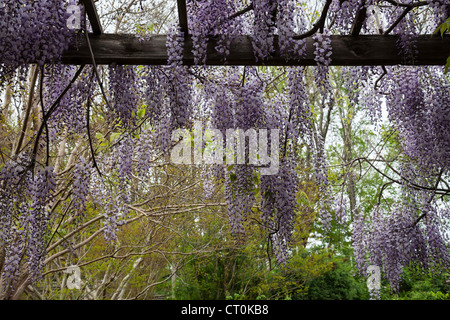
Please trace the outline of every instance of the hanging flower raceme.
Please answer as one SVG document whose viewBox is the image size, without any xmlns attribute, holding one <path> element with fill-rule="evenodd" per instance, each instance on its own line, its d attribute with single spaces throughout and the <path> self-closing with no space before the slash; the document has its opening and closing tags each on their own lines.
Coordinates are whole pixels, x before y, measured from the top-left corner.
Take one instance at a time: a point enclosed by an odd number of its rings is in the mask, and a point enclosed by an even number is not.
<svg viewBox="0 0 450 320">
<path fill-rule="evenodd" d="M 141 80 L 141 86 L 144 88 L 143 93 L 143 99 L 145 103 L 145 115 L 149 120 L 153 124 L 157 123 L 160 119 L 165 110 L 164 109 L 164 104 L 165 102 L 163 93 L 165 89 L 169 85 L 168 80 L 166 75 L 163 71 L 163 67 L 159 66 L 143 66 L 141 72 L 139 76 Z"/>
<path fill-rule="evenodd" d="M 244 221 L 250 216 L 251 210 L 255 202 L 254 185 L 254 177 L 255 173 L 253 168 L 245 164 L 236 164 L 226 173 L 224 194 L 228 209 L 228 216 L 232 233 L 236 240 L 241 240 L 245 234 L 244 227 Z"/>
<path fill-rule="evenodd" d="M 225 197 L 228 207 L 229 218 L 232 230 L 237 239 L 241 238 L 244 233 L 243 222 L 250 213 L 255 200 L 254 188 L 255 186 L 255 169 L 247 160 L 250 151 L 248 146 L 239 152 L 244 151 L 244 163 L 237 163 L 230 166 L 226 173 L 225 184 Z M 264 104 L 261 91 L 251 71 L 250 70 L 249 80 L 243 87 L 237 88 L 234 94 L 235 104 L 233 105 L 235 109 L 233 113 L 234 117 L 234 128 L 245 131 L 257 128 L 262 125 L 263 108 Z M 238 152 L 236 143 L 232 150 L 227 149 L 227 153 L 232 152 Z M 237 153 L 237 157 L 242 156 Z M 228 167 L 231 164 L 227 163 Z"/>
<path fill-rule="evenodd" d="M 433 9 L 433 18 L 434 22 L 431 26 L 431 28 L 430 32 L 434 32 L 437 26 L 441 25 L 447 18 L 448 20 L 448 12 L 450 4 L 450 0 L 430 0 L 429 3 L 429 7 Z"/>
<path fill-rule="evenodd" d="M 228 18 L 233 12 L 234 7 L 232 1 L 226 0 L 205 0 L 201 1 L 187 1 L 188 17 L 188 25 L 192 36 L 194 61 L 197 64 L 201 65 L 206 64 L 208 40 L 212 37 L 219 37 L 219 41 L 216 50 L 226 60 L 229 51 L 229 47 L 233 38 L 233 26 L 235 23 L 233 20 Z"/>
<path fill-rule="evenodd" d="M 298 188 L 298 180 L 293 159 L 285 158 L 281 161 L 278 175 L 261 176 L 261 187 L 262 203 L 261 207 L 262 215 L 262 221 L 272 241 L 277 262 L 281 264 L 286 264 L 288 259 L 288 250 L 292 236 L 296 206 L 297 206 L 296 195 Z"/>
<path fill-rule="evenodd" d="M 310 143 L 312 142 L 312 116 L 309 103 L 309 99 L 306 91 L 306 87 L 304 79 L 304 75 L 305 69 L 301 67 L 292 67 L 288 70 L 289 88 L 289 105 L 291 109 L 291 118 L 294 130 L 292 130 L 296 137 L 301 138 Z"/>
<path fill-rule="evenodd" d="M 295 1 L 291 0 L 278 0 L 276 25 L 278 33 L 278 40 L 280 51 L 280 55 L 287 58 L 296 53 L 293 45 L 293 36 L 295 33 L 295 18 L 296 10 Z"/>
<path fill-rule="evenodd" d="M 133 147 L 134 143 L 131 136 L 127 135 L 119 142 L 117 149 L 117 160 L 119 181 L 121 186 L 123 187 L 128 184 L 132 174 Z"/>
<path fill-rule="evenodd" d="M 191 91 L 190 86 L 192 82 L 187 67 L 182 64 L 183 53 L 184 35 L 178 28 L 172 27 L 168 35 L 167 47 L 168 53 L 168 64 L 169 66 L 167 70 L 168 74 L 169 86 L 167 92 L 170 101 L 171 123 L 171 129 L 182 128 L 188 126 L 189 122 L 191 106 Z"/>
<path fill-rule="evenodd" d="M 18 67 L 33 63 L 40 65 L 46 63 L 59 61 L 64 51 L 67 50 L 73 39 L 75 32 L 67 27 L 67 22 L 70 16 L 65 2 L 57 0 L 35 1 L 11 0 L 3 0 L 0 5 L 0 44 L 0 79 Z"/>
<path fill-rule="evenodd" d="M 224 134 L 228 128 L 234 128 L 233 107 L 234 101 L 232 98 L 231 93 L 227 89 L 222 86 L 215 86 L 211 92 L 214 96 L 213 106 L 212 110 L 211 121 L 213 128 L 220 130 Z"/>
<path fill-rule="evenodd" d="M 84 213 L 86 206 L 87 198 L 89 194 L 90 175 L 91 168 L 88 162 L 82 157 L 79 162 L 75 164 L 74 172 L 73 185 L 73 205 L 77 213 Z"/>
<path fill-rule="evenodd" d="M 63 96 L 48 121 L 48 125 L 51 131 L 62 132 L 66 129 L 68 133 L 79 133 L 86 129 L 86 110 L 85 106 L 88 98 L 92 95 L 94 88 L 92 81 L 92 67 L 86 67 L 85 71 L 81 74 L 79 78 L 74 82 Z M 49 109 L 63 92 L 76 72 L 76 68 L 74 66 L 58 64 L 54 64 L 44 68 L 43 91 L 43 100 L 45 113 L 49 111 Z"/>
<path fill-rule="evenodd" d="M 365 102 L 363 101 L 360 102 L 360 93 L 363 87 L 365 87 L 368 81 L 369 72 L 369 67 L 342 67 L 342 73 L 344 80 L 344 85 L 347 90 L 348 98 L 351 105 L 357 105 Z M 370 94 L 375 95 L 377 94 L 373 88 L 373 84 L 370 84 L 372 89 Z M 376 103 L 373 107 L 380 104 Z"/>
<path fill-rule="evenodd" d="M 135 68 L 134 66 L 124 66 L 115 64 L 109 66 L 110 91 L 112 94 L 111 107 L 113 108 L 110 121 L 121 125 L 125 128 L 130 128 L 135 125 L 136 115 L 139 99 L 139 94 L 137 86 L 137 78 Z"/>
<path fill-rule="evenodd" d="M 252 42 L 254 54 L 257 61 L 263 61 L 269 57 L 274 51 L 273 43 L 274 39 L 275 23 L 275 11 L 277 7 L 277 2 L 272 0 L 253 1 L 254 20 L 253 35 Z"/>
<path fill-rule="evenodd" d="M 14 227 L 14 221 L 16 221 L 21 214 L 23 205 L 25 205 L 27 201 L 27 193 L 28 185 L 31 180 L 31 175 L 26 169 L 29 164 L 28 157 L 24 152 L 15 159 L 5 164 L 0 170 L 0 212 L 2 213 L 0 216 L 0 246 L 11 246 L 12 251 L 14 246 L 14 239 L 18 229 Z"/>
<path fill-rule="evenodd" d="M 333 0 L 330 7 L 331 16 L 333 20 L 333 28 L 342 34 L 348 34 L 350 31 L 357 12 L 361 8 L 364 6 L 368 7 L 371 0 L 347 0 L 343 1 L 339 0 Z"/>
<path fill-rule="evenodd" d="M 328 74 L 329 66 L 331 62 L 332 49 L 331 44 L 330 33 L 327 28 L 323 33 L 315 33 L 313 37 L 315 50 L 314 52 L 315 58 L 314 58 L 317 64 L 315 68 L 315 81 L 318 88 L 322 96 L 322 105 L 324 105 L 326 100 L 328 99 L 331 94 L 331 86 L 328 78 Z"/>
<path fill-rule="evenodd" d="M 43 260 L 45 256 L 45 242 L 51 211 L 51 207 L 56 186 L 54 173 L 52 167 L 38 168 L 33 176 L 26 168 L 29 160 L 24 153 L 16 159 L 2 168 L 0 175 L 0 181 L 2 185 L 0 191 L 0 205 L 2 209 L 0 243 L 6 250 L 7 254 L 3 271 L 3 278 L 6 284 L 11 288 L 17 283 L 22 267 L 25 262 L 32 281 L 38 281 L 42 275 L 43 265 Z"/>
<path fill-rule="evenodd" d="M 399 53 L 403 58 L 406 63 L 414 63 L 416 59 L 418 53 L 417 46 L 417 38 L 418 38 L 414 21 L 412 16 L 407 16 L 400 22 L 394 30 L 394 33 L 399 35 L 399 39 L 397 42 L 397 46 L 399 50 Z"/>
<path fill-rule="evenodd" d="M 450 256 L 446 237 L 447 227 L 445 222 L 446 209 L 437 207 L 432 201 L 433 197 L 431 192 L 420 192 L 407 186 L 401 186 L 401 200 L 389 211 L 384 210 L 379 206 L 375 207 L 370 216 L 365 219 L 361 218 L 363 213 L 359 213 L 355 220 L 355 225 L 353 229 L 353 243 L 356 263 L 361 274 L 366 276 L 367 266 L 374 265 L 381 268 L 385 277 L 389 281 L 392 291 L 397 292 L 402 279 L 403 268 L 410 266 L 415 266 L 438 274 L 444 270 L 448 270 L 450 263 Z M 411 170 L 412 166 L 407 166 L 401 171 L 406 175 L 405 171 Z"/>
<path fill-rule="evenodd" d="M 389 117 L 398 130 L 402 145 L 406 153 L 420 165 L 423 170 L 430 172 L 442 170 L 447 173 L 449 169 L 450 139 L 450 129 L 448 125 L 450 118 L 448 107 L 450 103 L 450 83 L 444 78 L 437 75 L 443 70 L 435 69 L 421 69 L 417 67 L 402 67 L 395 69 L 388 75 L 390 79 L 390 90 L 386 100 Z"/>
<path fill-rule="evenodd" d="M 27 249 L 28 263 L 30 267 L 32 275 L 35 280 L 39 278 L 41 274 L 43 266 L 43 260 L 45 256 L 45 243 L 44 236 L 46 235 L 47 227 L 50 217 L 50 209 L 49 205 L 51 205 L 56 185 L 54 173 L 52 167 L 47 167 L 43 169 L 39 168 L 30 185 L 29 194 L 30 192 L 31 203 L 25 220 L 28 225 L 28 244 Z"/>
</svg>

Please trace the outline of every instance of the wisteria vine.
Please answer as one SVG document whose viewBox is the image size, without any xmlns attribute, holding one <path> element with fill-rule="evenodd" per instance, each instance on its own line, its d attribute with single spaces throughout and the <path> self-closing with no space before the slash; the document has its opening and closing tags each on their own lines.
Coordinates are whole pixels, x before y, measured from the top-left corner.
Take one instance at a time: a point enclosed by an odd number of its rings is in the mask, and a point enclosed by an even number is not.
<svg viewBox="0 0 450 320">
<path fill-rule="evenodd" d="M 2 296 L 9 297 L 18 285 L 24 269 L 32 281 L 38 281 L 43 271 L 50 225 L 54 218 L 56 193 L 71 201 L 66 209 L 76 217 L 86 214 L 90 203 L 102 213 L 105 240 L 112 246 L 117 239 L 118 228 L 125 223 L 135 196 L 132 189 L 134 178 L 147 178 L 153 162 L 161 156 L 168 156 L 173 145 L 170 134 L 177 129 L 192 129 L 193 120 L 202 120 L 225 135 L 227 129 L 279 129 L 282 147 L 277 175 L 261 175 L 260 166 L 252 164 L 218 164 L 200 167 L 207 199 L 213 195 L 216 181 L 224 183 L 223 197 L 227 205 L 231 232 L 237 240 L 245 240 L 245 229 L 250 218 L 256 218 L 264 228 L 278 263 L 287 264 L 298 205 L 299 178 L 296 163 L 304 145 L 313 151 L 312 167 L 313 179 L 322 200 L 317 206 L 318 220 L 325 234 L 331 232 L 334 225 L 352 224 L 352 239 L 356 265 L 363 276 L 369 264 L 380 266 L 392 289 L 398 291 L 403 268 L 412 264 L 438 272 L 450 267 L 449 240 L 445 229 L 449 216 L 448 208 L 439 206 L 436 199 L 448 197 L 448 190 L 443 189 L 450 172 L 450 82 L 441 67 L 396 66 L 342 68 L 343 85 L 350 103 L 364 107 L 374 122 L 381 117 L 381 108 L 385 106 L 392 128 L 396 130 L 402 151 L 401 168 L 391 168 L 399 177 L 399 201 L 388 210 L 378 202 L 371 212 L 349 212 L 346 198 L 333 198 L 328 172 L 325 137 L 314 129 L 314 98 L 320 99 L 320 109 L 333 108 L 335 87 L 329 76 L 333 54 L 332 35 L 353 32 L 364 34 L 394 34 L 399 36 L 398 49 L 405 62 L 414 63 L 417 53 L 416 41 L 419 34 L 433 31 L 449 11 L 450 3 L 445 0 L 423 2 L 401 1 L 326 0 L 323 13 L 309 22 L 304 4 L 295 0 L 262 0 L 249 3 L 232 0 L 187 1 L 189 31 L 185 33 L 176 24 L 170 28 L 167 38 L 168 65 L 141 67 L 113 64 L 103 69 L 109 94 L 97 92 L 92 82 L 95 69 L 90 69 L 71 82 L 78 68 L 60 64 L 64 52 L 73 42 L 77 31 L 67 28 L 67 1 L 50 1 L 0 0 L 0 90 L 8 83 L 26 81 L 30 64 L 37 64 L 35 76 L 40 75 L 40 85 L 35 94 L 39 112 L 32 111 L 33 96 L 27 109 L 36 118 L 32 130 L 38 132 L 38 120 L 46 119 L 47 139 L 32 133 L 27 145 L 19 145 L 15 154 L 9 155 L 0 168 L 0 247 L 5 253 L 1 266 Z M 305 67 L 286 67 L 287 79 L 275 98 L 268 94 L 279 78 L 256 67 L 239 67 L 213 68 L 207 66 L 209 40 L 215 38 L 218 44 L 214 49 L 226 65 L 233 41 L 239 35 L 250 35 L 255 61 L 265 63 L 276 53 L 286 59 L 305 59 L 306 35 L 310 35 L 314 51 L 313 81 Z M 48 151 L 43 161 L 43 144 L 90 134 L 91 102 L 109 126 L 108 134 L 94 134 L 98 147 L 87 151 L 76 145 L 64 172 L 48 163 L 53 153 Z M 433 12 L 433 21 L 419 25 L 415 23 L 414 9 L 426 4 Z M 188 33 L 192 38 L 195 67 L 183 65 L 184 42 Z M 365 9 L 370 14 L 357 25 L 348 24 Z M 69 191 L 64 191 L 61 185 L 68 182 L 60 176 L 69 172 Z M 92 163 L 97 158 L 102 170 L 94 171 Z M 98 149 L 107 148 L 109 154 L 97 155 Z M 97 101 L 99 96 L 107 101 L 103 104 Z M 377 7 L 379 1 L 390 5 Z"/>
</svg>

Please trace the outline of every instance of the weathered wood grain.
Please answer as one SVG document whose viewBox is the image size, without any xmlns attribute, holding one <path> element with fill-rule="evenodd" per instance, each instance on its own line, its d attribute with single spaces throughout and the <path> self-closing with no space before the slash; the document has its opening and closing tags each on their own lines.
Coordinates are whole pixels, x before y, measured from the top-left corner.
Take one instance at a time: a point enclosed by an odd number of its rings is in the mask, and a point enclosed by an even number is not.
<svg viewBox="0 0 450 320">
<path fill-rule="evenodd" d="M 331 64 L 345 66 L 363 66 L 407 64 L 422 65 L 444 65 L 450 53 L 450 35 L 445 35 L 443 39 L 439 36 L 420 36 L 417 41 L 418 55 L 416 61 L 405 61 L 403 57 L 399 55 L 396 43 L 398 39 L 396 36 L 370 35 L 353 36 L 331 36 L 331 40 L 333 51 Z M 98 35 L 90 34 L 89 38 L 91 43 L 97 64 L 109 64 L 114 63 L 132 65 L 162 65 L 167 64 L 166 35 L 161 35 L 152 36 L 149 40 L 141 41 L 134 35 L 120 34 L 102 34 Z M 315 65 L 313 41 L 311 37 L 305 39 L 306 43 L 306 56 L 301 59 L 285 59 L 280 57 L 276 38 L 275 42 L 275 51 L 272 57 L 264 62 L 255 60 L 250 36 L 240 36 L 232 43 L 226 65 L 271 65 L 275 66 L 288 65 Z M 92 64 L 91 56 L 85 39 L 81 38 L 78 42 L 78 46 L 70 48 L 63 56 L 62 62 L 66 64 Z M 218 41 L 211 39 L 208 44 L 207 65 L 224 65 L 222 57 L 216 53 L 214 47 Z M 184 56 L 183 62 L 187 65 L 194 65 L 194 58 L 192 52 L 192 39 L 188 36 L 185 41 Z"/>
</svg>

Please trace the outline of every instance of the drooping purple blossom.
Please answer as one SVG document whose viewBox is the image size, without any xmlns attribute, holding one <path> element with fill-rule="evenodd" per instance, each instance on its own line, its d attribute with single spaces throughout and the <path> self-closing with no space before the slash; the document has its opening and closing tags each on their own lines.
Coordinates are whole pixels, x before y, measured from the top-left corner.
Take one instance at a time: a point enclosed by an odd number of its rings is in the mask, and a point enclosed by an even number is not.
<svg viewBox="0 0 450 320">
<path fill-rule="evenodd" d="M 111 110 L 112 115 L 110 115 L 111 120 L 119 124 L 125 128 L 133 127 L 135 125 L 137 108 L 139 99 L 137 84 L 137 80 L 135 68 L 134 66 L 124 66 L 115 64 L 109 66 L 110 93 L 112 94 L 111 106 L 114 110 Z"/>
<path fill-rule="evenodd" d="M 296 27 L 295 21 L 296 15 L 296 5 L 295 1 L 289 0 L 278 0 L 277 9 L 277 14 L 276 25 L 277 29 L 280 54 L 283 57 L 288 58 L 292 56 L 299 56 L 296 51 L 294 46 L 291 44 L 294 43 L 293 37 L 296 31 L 298 32 L 295 27 Z"/>
<path fill-rule="evenodd" d="M 331 46 L 330 31 L 326 28 L 323 33 L 317 33 L 313 35 L 315 49 L 314 54 L 317 65 L 315 68 L 315 81 L 320 93 L 322 96 L 322 105 L 325 105 L 326 100 L 330 99 L 331 91 L 331 86 L 329 82 L 328 75 L 328 69 L 331 62 L 332 48 Z"/>
<path fill-rule="evenodd" d="M 86 110 L 85 105 L 88 98 L 92 95 L 94 88 L 91 81 L 92 75 L 92 69 L 88 66 L 85 71 L 81 74 L 79 79 L 73 84 L 62 98 L 49 119 L 49 130 L 53 132 L 82 133 L 86 126 Z M 44 69 L 43 90 L 43 108 L 46 113 L 49 109 L 62 93 L 77 70 L 73 66 L 58 64 L 54 64 Z"/>
<path fill-rule="evenodd" d="M 117 147 L 117 158 L 118 173 L 120 184 L 123 186 L 129 183 L 130 178 L 131 179 L 133 167 L 132 168 L 133 162 L 132 164 L 133 158 L 133 142 L 131 137 L 127 134 L 119 143 Z"/>
<path fill-rule="evenodd" d="M 90 176 L 90 172 L 91 168 L 88 162 L 82 157 L 79 162 L 75 164 L 74 172 L 73 187 L 73 205 L 75 209 L 78 213 L 84 213 L 86 206 L 87 199 L 89 192 Z"/>
<path fill-rule="evenodd" d="M 254 21 L 252 40 L 252 44 L 255 57 L 257 61 L 263 61 L 272 55 L 274 48 L 273 44 L 274 42 L 275 18 L 276 6 L 277 2 L 272 0 L 253 1 Z"/>
<path fill-rule="evenodd" d="M 33 279 L 36 280 L 40 278 L 43 267 L 43 261 L 45 253 L 45 245 L 44 238 L 50 217 L 49 205 L 51 204 L 56 185 L 53 169 L 52 167 L 47 167 L 43 169 L 39 168 L 29 186 L 29 193 L 31 200 L 29 207 L 25 215 L 25 224 L 28 224 L 28 227 L 24 226 L 29 230 L 27 242 L 27 259 Z"/>
<path fill-rule="evenodd" d="M 299 137 L 310 143 L 312 142 L 312 116 L 309 103 L 309 99 L 306 90 L 306 86 L 304 78 L 304 68 L 300 67 L 292 67 L 288 70 L 289 88 L 289 104 L 292 113 L 291 116 L 293 127 L 292 133 Z"/>
<path fill-rule="evenodd" d="M 448 125 L 450 119 L 449 104 L 450 106 L 449 83 L 445 78 L 436 75 L 443 70 L 423 68 L 400 67 L 394 70 L 388 76 L 390 80 L 389 94 L 386 101 L 390 119 L 399 132 L 402 145 L 406 153 L 418 163 L 425 170 L 432 172 L 441 168 L 448 172 L 450 148 L 450 129 Z"/>
<path fill-rule="evenodd" d="M 64 51 L 67 50 L 74 37 L 75 31 L 68 28 L 67 23 L 69 16 L 64 1 L 53 0 L 41 1 L 29 1 L 3 0 L 0 9 L 0 42 L 2 45 L 0 48 L 0 79 L 18 67 L 28 64 L 35 63 L 41 66 L 50 62 L 54 63 L 59 61 Z M 47 23 L 51 20 L 51 24 Z"/>
<path fill-rule="evenodd" d="M 432 202 L 431 192 L 419 192 L 407 186 L 401 186 L 401 198 L 389 212 L 378 206 L 373 210 L 370 216 L 363 220 L 361 212 L 356 218 L 353 233 L 353 245 L 356 263 L 361 274 L 365 275 L 367 265 L 375 265 L 381 268 L 385 277 L 389 283 L 392 291 L 398 292 L 402 278 L 403 268 L 410 266 L 414 266 L 437 273 L 448 270 L 450 263 L 449 247 L 446 238 L 447 229 L 442 222 L 447 209 L 436 207 Z M 412 167 L 407 165 L 401 171 L 408 177 Z"/>
<path fill-rule="evenodd" d="M 195 64 L 202 65 L 206 64 L 208 40 L 213 37 L 218 37 L 219 41 L 215 49 L 225 60 L 229 52 L 229 48 L 233 39 L 233 36 L 236 32 L 233 27 L 235 26 L 235 21 L 227 18 L 234 12 L 234 5 L 233 1 L 225 0 L 205 0 L 203 1 L 187 1 L 188 17 L 188 23 L 190 34 L 192 35 L 194 60 Z"/>
<path fill-rule="evenodd" d="M 368 6 L 369 1 L 361 0 L 349 0 L 343 1 L 337 0 L 333 0 L 330 7 L 331 17 L 334 21 L 333 28 L 341 34 L 348 34 L 350 31 L 357 12 L 359 8 L 364 5 Z"/>
<path fill-rule="evenodd" d="M 168 35 L 167 47 L 168 53 L 168 64 L 169 66 L 166 71 L 168 75 L 168 81 L 169 87 L 167 91 L 167 94 L 169 98 L 170 114 L 171 119 L 170 130 L 187 127 L 190 122 L 190 116 L 189 111 L 191 108 L 191 91 L 190 89 L 191 77 L 188 72 L 187 67 L 182 64 L 183 52 L 184 36 L 178 27 L 172 27 Z"/>
<path fill-rule="evenodd" d="M 255 203 L 254 184 L 254 172 L 253 168 L 245 164 L 235 164 L 225 175 L 225 186 L 224 195 L 228 208 L 228 216 L 232 233 L 236 240 L 241 240 L 245 234 L 244 227 L 244 222 L 250 214 L 254 203 Z"/>
<path fill-rule="evenodd" d="M 288 259 L 288 249 L 291 243 L 296 206 L 296 194 L 298 186 L 298 178 L 295 169 L 295 163 L 290 158 L 285 158 L 280 164 L 279 173 L 276 175 L 262 176 L 260 189 L 262 197 L 262 203 L 261 207 L 262 215 L 262 221 L 271 238 L 273 245 L 276 258 L 278 263 L 285 265 Z"/>
</svg>

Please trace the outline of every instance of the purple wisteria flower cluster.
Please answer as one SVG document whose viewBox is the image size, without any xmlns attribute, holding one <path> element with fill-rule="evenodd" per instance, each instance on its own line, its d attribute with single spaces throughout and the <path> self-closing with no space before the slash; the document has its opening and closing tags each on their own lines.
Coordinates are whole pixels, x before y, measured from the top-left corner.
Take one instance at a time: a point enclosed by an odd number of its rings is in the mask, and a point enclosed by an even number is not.
<svg viewBox="0 0 450 320">
<path fill-rule="evenodd" d="M 87 199 L 89 194 L 90 174 L 91 168 L 90 164 L 82 157 L 79 162 L 75 164 L 74 173 L 73 185 L 72 189 L 73 197 L 73 206 L 78 213 L 84 213 L 86 208 Z"/>
<path fill-rule="evenodd" d="M 49 120 L 49 129 L 52 134 L 61 133 L 65 131 L 68 133 L 81 133 L 85 131 L 86 125 L 86 103 L 88 98 L 92 95 L 94 88 L 92 84 L 92 68 L 88 67 L 75 82 L 61 99 L 57 107 L 52 114 Z M 75 73 L 77 69 L 73 66 L 58 64 L 54 64 L 44 68 L 43 69 L 43 104 L 43 108 L 46 113 L 49 109 L 62 93 Z"/>
<path fill-rule="evenodd" d="M 169 97 L 171 117 L 171 128 L 174 129 L 188 126 L 189 122 L 189 111 L 191 108 L 191 94 L 190 83 L 192 82 L 191 77 L 188 72 L 187 67 L 183 65 L 182 57 L 183 57 L 183 43 L 184 36 L 178 28 L 172 27 L 168 37 L 167 47 L 168 51 L 168 65 L 171 67 L 167 70 L 168 74 L 168 79 L 170 86 L 166 92 Z"/>
<path fill-rule="evenodd" d="M 12 0 L 4 0 L 0 2 L 0 44 L 0 79 L 9 74 L 19 67 L 25 67 L 31 63 L 36 63 L 42 65 L 46 63 L 59 61 L 63 53 L 69 46 L 73 39 L 75 32 L 67 27 L 67 21 L 69 14 L 66 9 L 67 4 L 63 1 L 56 0 L 36 1 Z"/>
<path fill-rule="evenodd" d="M 320 92 L 322 96 L 323 105 L 325 105 L 326 100 L 330 99 L 331 93 L 331 86 L 329 82 L 328 75 L 328 69 L 331 62 L 332 48 L 331 46 L 330 31 L 326 29 L 323 33 L 317 33 L 313 36 L 315 49 L 314 53 L 317 64 L 315 68 L 315 81 Z"/>
<path fill-rule="evenodd" d="M 111 121 L 117 121 L 124 127 L 133 127 L 135 123 L 136 112 L 138 104 L 139 98 L 137 84 L 137 80 L 135 68 L 134 66 L 110 65 L 109 68 L 110 92 L 112 95 L 111 106 L 114 110 L 111 110 Z"/>
<path fill-rule="evenodd" d="M 273 244 L 277 262 L 281 264 L 286 264 L 288 260 L 288 249 L 290 245 L 294 223 L 295 212 L 297 203 L 296 198 L 298 187 L 297 175 L 295 171 L 295 163 L 293 159 L 285 158 L 280 165 L 280 171 L 278 175 L 261 177 L 261 184 L 260 188 L 263 199 L 261 207 L 262 215 L 262 222 L 266 227 Z"/>
<path fill-rule="evenodd" d="M 267 59 L 272 53 L 274 49 L 274 41 L 275 19 L 276 1 L 268 0 L 262 0 L 260 1 L 256 1 L 253 3 L 254 9 L 254 16 L 255 14 L 253 33 L 253 48 L 255 57 L 257 61 Z"/>
<path fill-rule="evenodd" d="M 214 49 L 225 59 L 228 54 L 230 45 L 234 31 L 234 21 L 227 18 L 233 13 L 234 5 L 234 1 L 224 0 L 205 0 L 203 1 L 187 1 L 189 31 L 192 36 L 193 46 L 193 52 L 195 64 L 204 65 L 206 62 L 207 42 L 212 37 L 220 37 L 218 46 Z"/>
<path fill-rule="evenodd" d="M 396 206 L 392 212 L 386 212 L 378 207 L 373 210 L 370 217 L 364 218 L 361 212 L 356 219 L 353 234 L 353 245 L 356 263 L 361 274 L 365 275 L 367 265 L 374 265 L 381 266 L 384 274 L 394 292 L 398 291 L 402 279 L 403 267 L 415 266 L 438 273 L 447 270 L 450 260 L 450 255 L 448 251 L 448 238 L 447 231 L 439 221 L 449 212 L 430 204 L 430 195 L 424 194 L 420 197 L 410 190 L 403 189 L 404 200 Z M 426 214 L 426 219 L 419 218 L 422 214 Z"/>
<path fill-rule="evenodd" d="M 450 163 L 449 157 L 450 151 L 450 128 L 448 124 L 450 120 L 450 114 L 449 110 L 450 102 L 448 92 L 450 92 L 450 84 L 447 78 L 438 75 L 443 71 L 435 68 L 405 67 L 400 67 L 393 70 L 389 75 L 389 93 L 386 100 L 387 107 L 390 119 L 397 128 L 406 154 L 416 161 L 424 172 L 432 173 L 441 170 L 448 172 Z"/>
</svg>

